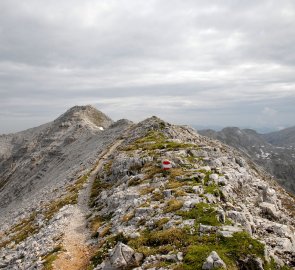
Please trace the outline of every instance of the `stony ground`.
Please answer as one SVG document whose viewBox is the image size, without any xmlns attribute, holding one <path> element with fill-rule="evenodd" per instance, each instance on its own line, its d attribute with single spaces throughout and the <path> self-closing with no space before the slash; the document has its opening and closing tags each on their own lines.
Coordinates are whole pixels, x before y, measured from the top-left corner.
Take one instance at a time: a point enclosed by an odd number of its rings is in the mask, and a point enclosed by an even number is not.
<svg viewBox="0 0 295 270">
<path fill-rule="evenodd" d="M 64 227 L 62 245 L 64 252 L 60 253 L 56 259 L 53 264 L 53 269 L 60 270 L 66 270 L 71 269 L 73 270 L 86 269 L 89 262 L 91 249 L 88 242 L 90 237 L 90 233 L 87 227 L 86 215 L 89 214 L 90 210 L 88 205 L 90 193 L 92 186 L 98 172 L 102 167 L 104 163 L 104 160 L 108 158 L 122 142 L 122 140 L 118 140 L 108 149 L 101 154 L 99 161 L 97 165 L 91 173 L 88 178 L 87 182 L 85 184 L 83 189 L 79 192 L 78 203 L 74 205 L 74 209 L 71 216 L 68 221 L 68 224 Z"/>
<path fill-rule="evenodd" d="M 294 233 L 295 199 L 281 188 L 265 173 L 235 150 L 220 143 L 198 135 L 190 128 L 170 125 L 154 116 L 136 125 L 117 123 L 101 133 L 100 151 L 92 165 L 85 170 L 72 182 L 67 183 L 62 192 L 55 200 L 43 204 L 34 211 L 30 211 L 12 226 L 4 227 L 0 243 L 0 269 L 6 269 L 130 269 L 233 269 L 292 269 L 295 265 L 295 238 Z M 161 167 L 163 159 L 172 162 L 172 168 L 165 172 Z M 109 147 L 112 140 L 113 146 Z M 116 131 L 115 135 L 110 131 Z"/>
<path fill-rule="evenodd" d="M 294 130 L 290 128 L 290 134 L 283 136 L 288 129 L 286 130 L 268 134 L 259 134 L 252 130 L 248 129 L 242 130 L 238 128 L 226 128 L 218 132 L 211 130 L 197 131 L 201 134 L 218 140 L 224 143 L 234 147 L 248 155 L 251 159 L 253 161 L 263 167 L 268 172 L 273 175 L 276 179 L 285 189 L 294 194 L 295 194 L 295 148 L 292 134 L 295 134 Z M 288 144 L 284 143 L 288 141 Z"/>
<path fill-rule="evenodd" d="M 211 269 L 215 267 L 227 267 L 227 269 L 280 269 L 280 267 L 295 267 L 295 256 L 294 217 L 292 213 L 294 209 L 294 200 L 261 171 L 230 148 L 196 134 L 190 129 L 168 125 L 155 117 L 141 123 L 130 132 L 128 140 L 123 143 L 116 155 L 109 159 L 97 178 L 91 199 L 93 213 L 89 220 L 90 224 L 96 224 L 97 250 L 91 261 L 94 269 L 120 269 L 126 267 L 132 267 L 138 269 Z M 169 172 L 163 172 L 160 162 L 166 159 L 172 161 L 173 167 Z"/>
<path fill-rule="evenodd" d="M 37 128 L 8 136 L 21 141 L 14 146 L 16 153 L 5 153 L 13 157 L 0 159 L 1 177 L 0 185 L 4 183 L 0 191 L 0 269 L 41 269 L 48 266 L 57 257 L 57 253 L 64 249 L 62 245 L 64 232 L 69 224 L 75 224 L 71 218 L 75 215 L 79 216 L 81 224 L 85 225 L 85 212 L 83 207 L 78 209 L 76 205 L 80 199 L 78 193 L 89 178 L 89 173 L 97 166 L 97 162 L 105 153 L 106 149 L 122 136 L 125 129 L 129 127 L 130 122 L 123 120 L 114 123 L 106 117 L 101 121 L 102 114 L 94 111 L 91 106 L 72 109 L 53 122 Z M 29 145 L 20 157 L 19 153 L 22 143 Z M 26 179 L 26 172 L 23 168 L 28 168 L 33 165 L 30 175 Z M 16 162 L 13 171 L 9 172 L 12 159 Z M 2 179 L 11 174 L 8 184 Z M 99 127 L 93 124 L 99 119 Z M 104 130 L 100 130 L 100 126 L 108 127 Z M 85 207 L 87 198 L 83 198 Z M 31 177 L 38 180 L 31 181 Z"/>
</svg>

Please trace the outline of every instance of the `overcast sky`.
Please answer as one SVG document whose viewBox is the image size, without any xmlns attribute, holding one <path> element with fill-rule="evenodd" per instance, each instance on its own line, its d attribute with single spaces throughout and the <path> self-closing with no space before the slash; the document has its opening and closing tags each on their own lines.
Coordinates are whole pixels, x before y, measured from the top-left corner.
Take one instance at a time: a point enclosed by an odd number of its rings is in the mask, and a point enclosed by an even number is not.
<svg viewBox="0 0 295 270">
<path fill-rule="evenodd" d="M 275 0 L 231 0 L 201 1 L 193 0 L 35 0 L 0 0 L 0 133 L 12 132 L 35 126 L 52 120 L 72 106 L 77 105 L 91 104 L 114 119 L 127 118 L 136 122 L 154 114 L 173 123 L 205 126 L 234 126 L 258 128 L 267 127 L 276 129 L 295 125 L 295 0 Z"/>
</svg>

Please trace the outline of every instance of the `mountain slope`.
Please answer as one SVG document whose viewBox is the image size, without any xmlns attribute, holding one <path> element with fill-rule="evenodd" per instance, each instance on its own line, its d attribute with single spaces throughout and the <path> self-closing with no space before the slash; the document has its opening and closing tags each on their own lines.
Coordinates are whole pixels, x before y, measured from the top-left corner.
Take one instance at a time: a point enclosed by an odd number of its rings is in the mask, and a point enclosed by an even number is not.
<svg viewBox="0 0 295 270">
<path fill-rule="evenodd" d="M 20 204 L 30 207 L 36 207 L 40 200 L 50 200 L 58 196 L 63 192 L 66 185 L 74 180 L 86 170 L 94 164 L 99 153 L 106 147 L 114 141 L 129 124 L 128 121 L 122 121 L 115 125 L 112 120 L 91 106 L 77 106 L 72 108 L 53 122 L 31 129 L 11 135 L 1 137 L 0 142 L 7 145 L 7 150 L 0 160 L 0 213 L 3 217 L 11 208 L 15 208 Z M 24 210 L 20 210 L 20 215 Z M 34 197 L 33 203 L 31 197 Z M 108 128 L 108 130 L 102 130 Z"/>
<path fill-rule="evenodd" d="M 290 197 L 267 175 L 258 169 L 238 152 L 218 142 L 210 140 L 195 133 L 191 129 L 171 125 L 153 117 L 140 123 L 132 129 L 116 154 L 107 161 L 103 170 L 99 172 L 90 202 L 94 210 L 89 223 L 94 224 L 99 221 L 101 225 L 95 231 L 98 238 L 98 248 L 92 260 L 97 269 L 122 269 L 138 265 L 143 269 L 158 269 L 210 269 L 210 253 L 216 256 L 219 268 L 226 264 L 227 269 L 270 269 L 271 256 L 283 265 L 295 266 L 294 209 L 290 205 L 294 204 L 294 199 Z M 168 172 L 161 169 L 161 161 L 169 159 L 174 167 Z M 133 254 L 135 259 L 125 260 L 116 253 Z M 112 252 L 108 253 L 108 248 L 113 248 Z M 122 241 L 125 246 L 117 242 Z M 278 228 L 283 229 L 279 233 Z"/>
<path fill-rule="evenodd" d="M 291 128 L 284 129 L 279 131 L 266 134 L 263 134 L 263 138 L 270 143 L 274 145 L 281 146 L 291 146 L 295 147 L 295 127 L 289 127 Z"/>
<path fill-rule="evenodd" d="M 269 175 L 264 172 L 240 152 L 217 141 L 201 136 L 188 127 L 171 125 L 154 116 L 137 124 L 131 124 L 127 121 L 119 121 L 101 132 L 92 134 L 90 138 L 82 136 L 80 149 L 72 146 L 73 150 L 83 151 L 83 146 L 87 148 L 88 155 L 93 156 L 92 162 L 76 175 L 72 181 L 66 182 L 62 186 L 55 183 L 56 191 L 61 195 L 51 200 L 32 196 L 27 198 L 27 202 L 39 202 L 38 207 L 25 208 L 20 204 L 10 207 L 10 213 L 6 212 L 6 217 L 17 216 L 14 220 L 1 218 L 2 225 L 2 236 L 0 242 L 0 267 L 4 269 L 78 269 L 82 264 L 84 269 L 138 269 L 223 269 L 290 269 L 295 266 L 295 219 L 294 198 L 277 185 Z M 163 160 L 169 160 L 172 166 L 170 170 L 164 171 L 161 166 Z M 11 214 L 18 211 L 17 207 L 27 210 L 20 215 Z M 87 250 L 87 256 L 80 255 L 80 250 Z M 65 158 L 76 162 L 80 159 L 72 160 L 72 154 Z"/>
<path fill-rule="evenodd" d="M 217 132 L 210 130 L 202 130 L 198 132 L 203 135 L 220 141 L 236 148 L 248 155 L 254 162 L 264 167 L 266 171 L 278 179 L 279 183 L 289 191 L 295 194 L 295 148 L 290 144 L 274 145 L 270 143 L 277 138 L 277 144 L 282 133 L 285 134 L 285 131 L 280 132 L 274 134 L 272 133 L 263 135 L 249 129 L 241 129 L 234 127 L 229 127 Z M 292 133 L 292 129 L 286 131 L 289 135 L 287 137 L 292 143 L 292 137 L 289 133 Z M 282 139 L 279 143 L 287 143 L 287 140 Z M 293 135 L 295 136 L 295 131 Z"/>
</svg>

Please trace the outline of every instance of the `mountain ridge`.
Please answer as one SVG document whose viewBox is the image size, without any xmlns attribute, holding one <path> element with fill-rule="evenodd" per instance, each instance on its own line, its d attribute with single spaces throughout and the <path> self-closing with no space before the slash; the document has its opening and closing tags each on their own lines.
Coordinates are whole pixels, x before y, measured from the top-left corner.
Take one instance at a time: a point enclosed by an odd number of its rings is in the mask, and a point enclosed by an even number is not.
<svg viewBox="0 0 295 270">
<path fill-rule="evenodd" d="M 103 142 L 107 145 L 116 137 L 119 129 L 130 124 L 126 122 L 119 122 L 119 126 L 113 128 L 113 132 L 108 139 L 100 127 L 106 128 L 115 123 L 106 116 L 92 107 L 88 106 L 75 106 L 62 115 L 54 121 L 38 127 L 19 132 L 11 136 L 10 146 L 8 146 L 8 153 L 2 154 L 2 158 L 0 158 L 0 182 L 1 198 L 0 202 L 1 208 L 13 201 L 15 192 L 19 195 L 24 193 L 31 189 L 36 185 L 41 186 L 46 184 L 52 181 L 57 183 L 60 178 L 64 175 L 65 179 L 61 183 L 65 183 L 71 180 L 75 174 L 82 170 L 84 166 L 88 167 L 97 154 L 93 144 L 97 146 L 104 147 Z M 94 125 L 93 118 L 98 115 L 102 121 L 98 122 Z M 67 176 L 66 171 L 69 171 L 71 176 Z M 102 141 L 95 142 L 96 137 Z M 19 179 L 24 179 L 20 185 Z M 2 137 L 0 137 L 0 145 Z M 3 213 L 3 208 L 0 212 Z"/>
<path fill-rule="evenodd" d="M 273 133 L 265 134 L 260 134 L 253 130 L 245 129 L 240 129 L 236 127 L 228 127 L 216 132 L 213 130 L 203 130 L 197 131 L 201 134 L 208 137 L 219 140 L 242 151 L 250 158 L 259 165 L 261 165 L 267 171 L 277 178 L 280 184 L 284 186 L 286 189 L 295 194 L 295 150 L 294 146 L 295 142 L 295 128 L 290 128 Z M 273 140 L 277 143 L 272 144 Z"/>
<path fill-rule="evenodd" d="M 278 131 L 265 134 L 263 134 L 263 136 L 269 143 L 280 146 L 285 145 L 291 146 L 289 145 L 295 146 L 295 127 L 291 127 Z"/>
<path fill-rule="evenodd" d="M 0 165 L 7 170 L 2 175 L 10 177 L 0 190 L 0 259 L 0 267 L 4 269 L 86 269 L 104 270 L 135 269 L 211 269 L 217 267 L 235 270 L 241 269 L 290 269 L 295 266 L 295 240 L 294 199 L 275 182 L 273 178 L 250 161 L 249 157 L 231 147 L 196 133 L 192 128 L 170 124 L 154 116 L 135 124 L 127 120 L 112 122 L 107 118 L 104 130 L 93 128 L 93 120 L 78 122 L 75 114 L 79 107 L 60 117 L 48 131 L 33 136 L 33 141 L 27 141 L 6 160 L 1 158 Z M 163 160 L 170 160 L 172 167 L 169 171 L 164 171 L 161 166 Z M 96 122 L 95 126 L 99 127 L 100 123 Z"/>
</svg>

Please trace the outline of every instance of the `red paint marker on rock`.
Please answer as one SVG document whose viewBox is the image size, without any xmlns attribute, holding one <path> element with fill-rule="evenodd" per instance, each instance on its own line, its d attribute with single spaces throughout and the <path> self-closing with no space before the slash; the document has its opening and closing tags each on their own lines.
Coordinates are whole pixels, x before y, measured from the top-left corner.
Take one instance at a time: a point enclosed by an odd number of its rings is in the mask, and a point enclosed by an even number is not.
<svg viewBox="0 0 295 270">
<path fill-rule="evenodd" d="M 163 161 L 162 162 L 162 169 L 164 170 L 168 170 L 172 168 L 172 165 L 170 161 L 169 160 L 165 160 Z"/>
</svg>

